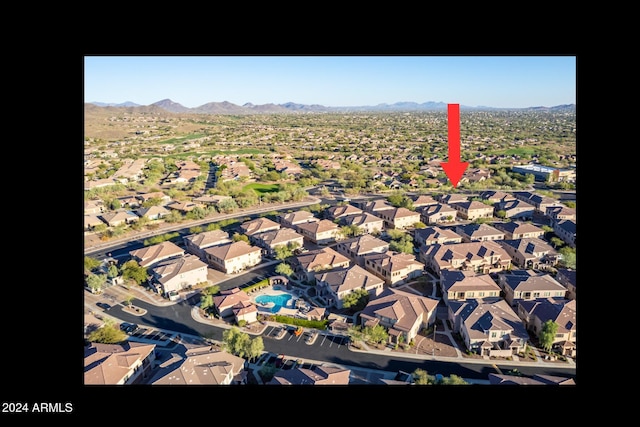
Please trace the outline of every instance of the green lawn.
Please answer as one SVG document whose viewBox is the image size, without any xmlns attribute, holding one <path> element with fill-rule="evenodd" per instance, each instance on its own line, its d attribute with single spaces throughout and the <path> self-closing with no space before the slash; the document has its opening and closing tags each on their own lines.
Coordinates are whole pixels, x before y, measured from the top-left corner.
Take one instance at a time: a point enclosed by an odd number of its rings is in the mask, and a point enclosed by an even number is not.
<svg viewBox="0 0 640 427">
<path fill-rule="evenodd" d="M 248 189 L 252 189 L 258 193 L 258 195 L 261 195 L 272 192 L 276 192 L 280 190 L 280 185 L 278 184 L 266 184 L 256 183 L 252 183 L 247 185 L 243 188 L 243 190 Z"/>
</svg>

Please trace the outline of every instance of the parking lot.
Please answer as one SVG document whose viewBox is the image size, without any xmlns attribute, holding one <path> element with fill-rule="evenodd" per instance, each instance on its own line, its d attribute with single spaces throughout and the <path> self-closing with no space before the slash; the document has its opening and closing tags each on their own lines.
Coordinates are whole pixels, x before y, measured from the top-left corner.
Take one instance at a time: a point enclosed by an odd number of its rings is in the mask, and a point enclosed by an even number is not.
<svg viewBox="0 0 640 427">
<path fill-rule="evenodd" d="M 124 322 L 121 326 L 122 330 L 128 334 L 131 341 L 150 343 L 162 346 L 165 346 L 170 343 L 175 336 L 175 334 L 170 334 L 150 328 L 138 327 L 137 325 Z"/>
</svg>

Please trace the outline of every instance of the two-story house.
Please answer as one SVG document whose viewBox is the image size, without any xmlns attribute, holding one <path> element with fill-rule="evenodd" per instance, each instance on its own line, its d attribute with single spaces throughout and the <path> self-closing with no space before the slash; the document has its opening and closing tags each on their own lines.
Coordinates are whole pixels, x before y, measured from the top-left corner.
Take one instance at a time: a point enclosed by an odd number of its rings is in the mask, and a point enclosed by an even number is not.
<svg viewBox="0 0 640 427">
<path fill-rule="evenodd" d="M 469 224 L 459 225 L 455 227 L 455 232 L 462 237 L 462 241 L 466 243 L 496 240 L 501 240 L 505 238 L 505 233 L 490 225 L 483 223 L 471 223 Z"/>
<path fill-rule="evenodd" d="M 205 258 L 208 264 L 214 268 L 225 273 L 236 273 L 256 265 L 260 263 L 262 259 L 261 255 L 262 251 L 260 247 L 251 245 L 241 240 L 236 242 L 210 247 L 205 249 Z"/>
<path fill-rule="evenodd" d="M 383 253 L 370 253 L 362 256 L 364 263 L 364 268 L 368 271 L 383 279 L 388 286 L 397 286 L 405 283 L 409 280 L 419 277 L 423 274 L 424 269 L 424 265 L 416 260 L 414 255 L 410 254 L 393 251 L 387 251 Z"/>
<path fill-rule="evenodd" d="M 455 269 L 472 271 L 485 274 L 506 270 L 511 267 L 511 258 L 504 248 L 495 241 L 484 241 L 478 242 L 440 245 L 442 244 L 437 244 L 428 246 L 425 251 L 421 251 L 420 254 L 423 261 L 429 268 L 439 276 L 443 270 L 450 270 Z"/>
<path fill-rule="evenodd" d="M 329 270 L 348 267 L 350 264 L 350 259 L 346 256 L 329 247 L 309 251 L 295 257 L 292 262 L 292 267 L 297 277 L 301 280 L 306 281 L 311 283 L 315 280 L 316 274 Z"/>
<path fill-rule="evenodd" d="M 448 305 L 450 301 L 456 301 L 470 299 L 477 299 L 501 297 L 501 287 L 493 280 L 489 274 L 478 274 L 472 271 L 450 270 L 444 270 L 441 275 L 440 286 L 444 302 Z"/>
<path fill-rule="evenodd" d="M 525 326 L 516 313 L 503 298 L 473 299 L 450 301 L 448 305 L 448 316 L 453 328 L 454 332 L 459 333 L 467 349 L 483 356 L 494 357 L 510 357 L 524 351 L 529 340 L 529 336 Z"/>
<path fill-rule="evenodd" d="M 561 254 L 545 241 L 536 237 L 531 238 L 525 238 L 501 241 L 500 243 L 507 252 L 511 256 L 513 265 L 517 266 L 523 269 L 541 269 L 548 270 L 556 265 L 562 257 Z"/>
<path fill-rule="evenodd" d="M 454 231 L 448 228 L 443 228 L 436 226 L 431 226 L 421 229 L 415 229 L 413 238 L 415 246 L 419 248 L 422 247 L 424 250 L 424 247 L 435 244 L 441 244 L 462 243 L 462 236 L 458 234 Z"/>
<path fill-rule="evenodd" d="M 390 344 L 402 343 L 412 343 L 422 328 L 427 329 L 436 322 L 436 310 L 438 303 L 437 299 L 421 296 L 398 289 L 387 288 L 375 299 L 370 300 L 359 316 L 361 326 L 365 327 L 384 326 L 387 330 Z"/>
<path fill-rule="evenodd" d="M 389 243 L 383 240 L 369 234 L 365 234 L 360 236 L 340 241 L 335 247 L 338 252 L 350 258 L 354 263 L 364 267 L 364 261 L 363 257 L 368 254 L 377 253 L 382 253 L 388 251 L 389 247 Z"/>
<path fill-rule="evenodd" d="M 216 246 L 232 243 L 232 240 L 227 232 L 220 229 L 217 229 L 189 235 L 183 237 L 184 246 L 186 251 L 199 257 L 204 260 L 206 260 L 205 249 Z"/>
<path fill-rule="evenodd" d="M 541 298 L 565 298 L 567 289 L 549 274 L 527 270 L 512 270 L 510 273 L 500 274 L 498 283 L 502 289 L 505 299 L 510 305 L 514 307 L 522 300 L 533 300 Z"/>
<path fill-rule="evenodd" d="M 156 284 L 160 292 L 170 297 L 177 296 L 178 292 L 188 289 L 198 284 L 207 282 L 208 266 L 196 256 L 191 254 L 187 254 L 181 257 L 169 259 L 156 263 L 151 270 L 152 282 Z"/>
<path fill-rule="evenodd" d="M 375 275 L 357 265 L 350 267 L 327 271 L 316 276 L 316 296 L 328 306 L 332 306 L 338 309 L 343 309 L 343 299 L 348 295 L 358 289 L 363 289 L 367 291 L 371 298 L 378 296 L 383 291 L 384 281 Z"/>
<path fill-rule="evenodd" d="M 524 322 L 526 326 L 535 336 L 539 337 L 543 330 L 544 323 L 548 321 L 552 321 L 556 323 L 558 328 L 554 337 L 552 348 L 564 356 L 575 357 L 577 352 L 577 334 L 576 301 L 558 297 L 549 297 L 532 300 L 527 300 L 519 301 L 517 308 L 519 315 Z"/>
</svg>

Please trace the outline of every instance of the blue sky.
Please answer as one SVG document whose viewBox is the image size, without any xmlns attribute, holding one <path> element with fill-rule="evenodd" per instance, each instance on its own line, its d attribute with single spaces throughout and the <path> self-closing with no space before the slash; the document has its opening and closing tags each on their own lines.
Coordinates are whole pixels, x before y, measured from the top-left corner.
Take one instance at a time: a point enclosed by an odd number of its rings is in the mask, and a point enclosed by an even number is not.
<svg viewBox="0 0 640 427">
<path fill-rule="evenodd" d="M 127 101 L 146 106 L 166 98 L 190 108 L 213 102 L 227 101 L 239 105 L 250 102 L 257 105 L 269 103 L 280 104 L 288 102 L 329 106 L 356 106 L 403 102 L 444 102 L 476 107 L 518 108 L 576 103 L 576 56 L 84 56 L 84 102 L 122 103 Z"/>
</svg>

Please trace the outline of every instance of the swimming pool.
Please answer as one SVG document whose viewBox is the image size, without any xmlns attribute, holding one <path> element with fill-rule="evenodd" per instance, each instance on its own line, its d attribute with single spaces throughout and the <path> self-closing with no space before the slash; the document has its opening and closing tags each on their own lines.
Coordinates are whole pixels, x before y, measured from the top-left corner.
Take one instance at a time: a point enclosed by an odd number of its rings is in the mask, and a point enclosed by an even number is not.
<svg viewBox="0 0 640 427">
<path fill-rule="evenodd" d="M 261 304 L 272 303 L 276 304 L 269 310 L 273 313 L 277 313 L 282 307 L 286 306 L 288 301 L 292 298 L 291 294 L 282 293 L 284 294 L 270 295 L 260 295 L 255 298 L 255 302 Z"/>
</svg>

